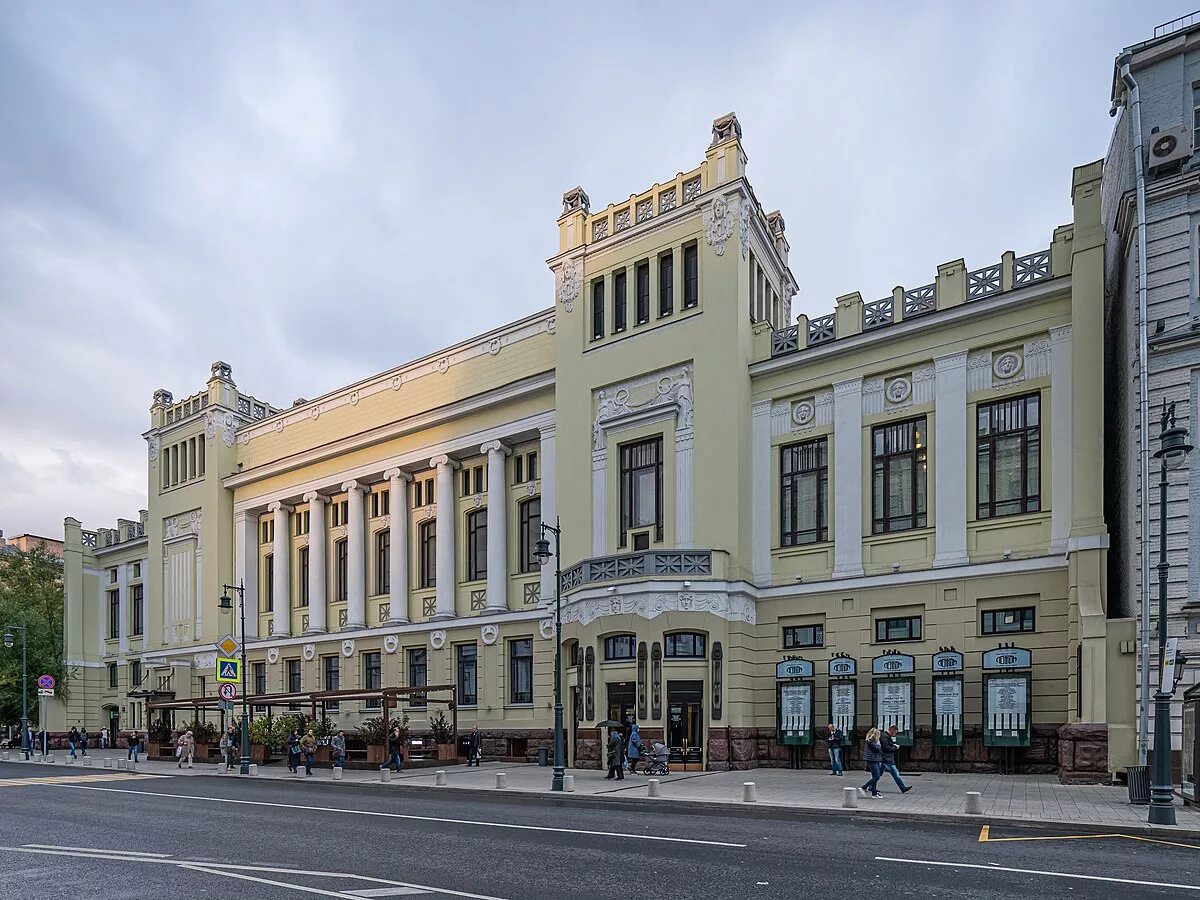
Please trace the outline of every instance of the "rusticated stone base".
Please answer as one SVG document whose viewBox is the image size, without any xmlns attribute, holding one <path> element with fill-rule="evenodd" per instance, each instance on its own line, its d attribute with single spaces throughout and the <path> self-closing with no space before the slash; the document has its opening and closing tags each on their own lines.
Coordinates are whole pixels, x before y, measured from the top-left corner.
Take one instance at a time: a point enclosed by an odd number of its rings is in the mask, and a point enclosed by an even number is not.
<svg viewBox="0 0 1200 900">
<path fill-rule="evenodd" d="M 1058 744 L 1058 771 L 1060 782 L 1067 784 L 1106 783 L 1110 778 L 1108 767 L 1108 740 L 1107 725 L 1100 723 L 1080 723 L 1062 726 L 1057 730 Z"/>
</svg>

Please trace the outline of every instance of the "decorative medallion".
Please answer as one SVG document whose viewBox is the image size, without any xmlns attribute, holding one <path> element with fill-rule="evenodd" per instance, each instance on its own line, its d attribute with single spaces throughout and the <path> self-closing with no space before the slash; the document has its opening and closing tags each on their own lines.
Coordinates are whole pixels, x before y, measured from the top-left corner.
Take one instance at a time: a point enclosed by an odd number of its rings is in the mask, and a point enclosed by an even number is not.
<svg viewBox="0 0 1200 900">
<path fill-rule="evenodd" d="M 350 393 L 348 400 L 351 406 L 356 406 L 359 401 L 360 397 L 359 391 L 355 390 Z"/>
<path fill-rule="evenodd" d="M 482 505 L 482 495 L 476 494 L 473 500 L 473 504 L 476 509 L 480 508 Z"/>
<path fill-rule="evenodd" d="M 355 648 L 355 642 L 351 639 L 342 640 L 341 647 L 341 652 L 343 656 L 349 658 L 354 654 Z"/>
<path fill-rule="evenodd" d="M 445 630 L 438 629 L 430 633 L 430 644 L 433 649 L 438 650 L 443 648 L 445 644 L 447 635 Z"/>
<path fill-rule="evenodd" d="M 547 327 L 547 332 L 550 334 L 556 334 L 556 318 L 552 316 L 548 318 L 546 325 Z"/>
<path fill-rule="evenodd" d="M 447 372 L 450 365 L 450 361 L 449 357 L 443 357 L 437 361 L 437 371 L 443 375 Z"/>
<path fill-rule="evenodd" d="M 660 214 L 667 212 L 676 208 L 678 204 L 677 192 L 674 187 L 664 191 L 659 194 L 659 210 Z"/>
<path fill-rule="evenodd" d="M 532 497 L 535 493 L 535 486 L 531 481 L 526 487 L 526 495 Z"/>
<path fill-rule="evenodd" d="M 216 429 L 215 414 L 212 412 L 208 412 L 205 417 L 205 428 L 204 432 L 206 440 L 212 441 L 216 435 Z"/>
<path fill-rule="evenodd" d="M 491 624 L 481 626 L 481 638 L 484 644 L 488 646 L 494 645 L 498 638 L 498 626 Z"/>
<path fill-rule="evenodd" d="M 582 283 L 582 265 L 578 259 L 568 259 L 563 262 L 558 274 L 558 297 L 567 313 L 572 312 L 574 302 L 579 296 Z"/>
<path fill-rule="evenodd" d="M 279 658 L 279 649 L 275 647 L 270 647 L 267 652 L 267 659 L 268 663 L 273 664 L 277 663 Z"/>
<path fill-rule="evenodd" d="M 891 403 L 896 404 L 903 403 L 909 400 L 912 395 L 912 384 L 909 378 L 901 376 L 893 379 L 887 384 L 886 393 L 887 400 Z"/>
<path fill-rule="evenodd" d="M 398 374 L 391 379 L 391 385 L 393 390 L 400 390 L 402 385 L 403 381 L 402 375 Z"/>
<path fill-rule="evenodd" d="M 707 244 L 713 248 L 715 253 L 719 256 L 723 255 L 726 241 L 732 236 L 734 224 L 734 214 L 725 198 L 717 197 L 708 208 L 704 209 L 705 239 Z"/>
<path fill-rule="evenodd" d="M 302 653 L 303 659 L 310 662 L 315 656 L 315 645 L 310 643 L 303 645 Z"/>
<path fill-rule="evenodd" d="M 230 448 L 234 445 L 236 430 L 236 426 L 234 418 L 232 414 L 226 413 L 222 425 L 222 439 L 226 446 Z"/>
<path fill-rule="evenodd" d="M 148 438 L 148 457 L 150 462 L 153 463 L 157 460 L 159 456 L 161 443 L 160 438 L 156 433 Z"/>
<path fill-rule="evenodd" d="M 593 241 L 600 241 L 608 236 L 608 222 L 606 218 L 593 223 Z"/>
<path fill-rule="evenodd" d="M 320 409 L 318 405 L 314 405 L 309 412 L 310 417 L 314 420 L 318 418 L 320 414 Z"/>
<path fill-rule="evenodd" d="M 691 179 L 683 184 L 683 202 L 687 203 L 695 199 L 700 195 L 701 189 L 701 178 L 698 176 Z"/>
<path fill-rule="evenodd" d="M 815 417 L 815 406 L 811 400 L 805 400 L 797 403 L 793 406 L 791 415 L 793 422 L 797 425 L 803 426 L 812 422 Z"/>
<path fill-rule="evenodd" d="M 398 647 L 398 638 L 394 635 L 389 635 L 384 638 L 383 644 L 385 652 L 390 655 L 395 653 Z"/>
<path fill-rule="evenodd" d="M 548 617 L 539 621 L 539 632 L 542 638 L 548 640 L 554 635 L 554 621 Z"/>
<path fill-rule="evenodd" d="M 284 422 L 281 420 L 277 420 L 274 426 L 274 430 L 278 433 L 281 433 L 284 428 Z"/>
<path fill-rule="evenodd" d="M 1023 366 L 1023 361 L 1021 355 L 1014 351 L 1007 351 L 996 355 L 993 362 L 993 373 L 998 378 L 1007 380 L 1015 377 L 1020 373 Z"/>
<path fill-rule="evenodd" d="M 194 654 L 193 661 L 193 665 L 196 669 L 205 670 L 215 668 L 216 662 L 216 652 L 209 653 L 200 653 Z"/>
<path fill-rule="evenodd" d="M 629 228 L 631 224 L 630 209 L 624 209 L 616 213 L 614 219 L 614 231 L 620 232 Z"/>
<path fill-rule="evenodd" d="M 490 355 L 495 356 L 501 351 L 501 342 L 499 338 L 495 338 L 485 344 L 483 349 Z"/>
<path fill-rule="evenodd" d="M 639 223 L 649 219 L 653 216 L 653 199 L 647 198 L 636 203 L 636 218 Z"/>
</svg>

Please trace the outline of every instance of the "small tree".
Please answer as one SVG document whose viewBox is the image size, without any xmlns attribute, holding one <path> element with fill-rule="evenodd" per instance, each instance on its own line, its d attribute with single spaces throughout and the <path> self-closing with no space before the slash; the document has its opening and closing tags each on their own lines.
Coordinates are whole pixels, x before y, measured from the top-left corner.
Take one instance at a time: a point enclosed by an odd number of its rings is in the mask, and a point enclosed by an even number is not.
<svg viewBox="0 0 1200 900">
<path fill-rule="evenodd" d="M 449 744 L 453 743 L 455 732 L 451 723 L 446 717 L 444 711 L 439 711 L 436 717 L 430 717 L 430 727 L 433 738 L 436 744 L 441 745 Z"/>
</svg>

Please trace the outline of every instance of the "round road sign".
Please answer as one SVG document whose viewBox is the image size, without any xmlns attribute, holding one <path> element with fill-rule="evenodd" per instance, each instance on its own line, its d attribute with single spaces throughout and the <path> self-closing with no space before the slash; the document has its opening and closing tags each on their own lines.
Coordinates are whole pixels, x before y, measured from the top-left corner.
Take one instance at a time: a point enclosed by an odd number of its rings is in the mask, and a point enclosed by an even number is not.
<svg viewBox="0 0 1200 900">
<path fill-rule="evenodd" d="M 219 690 L 219 695 L 221 699 L 228 701 L 236 700 L 237 694 L 237 686 L 231 683 L 225 683 L 220 685 Z"/>
<path fill-rule="evenodd" d="M 37 684 L 38 688 L 45 690 L 52 690 L 55 688 L 56 682 L 53 676 L 46 674 L 38 676 Z"/>
</svg>

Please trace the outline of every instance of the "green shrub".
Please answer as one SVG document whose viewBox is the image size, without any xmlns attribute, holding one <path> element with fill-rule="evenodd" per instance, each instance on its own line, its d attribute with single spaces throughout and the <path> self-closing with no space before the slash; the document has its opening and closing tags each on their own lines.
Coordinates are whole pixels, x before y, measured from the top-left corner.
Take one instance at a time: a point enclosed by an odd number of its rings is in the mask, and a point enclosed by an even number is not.
<svg viewBox="0 0 1200 900">
<path fill-rule="evenodd" d="M 453 743 L 455 732 L 451 723 L 446 717 L 444 711 L 439 711 L 436 717 L 430 717 L 430 727 L 435 743 L 441 745 Z"/>
</svg>

